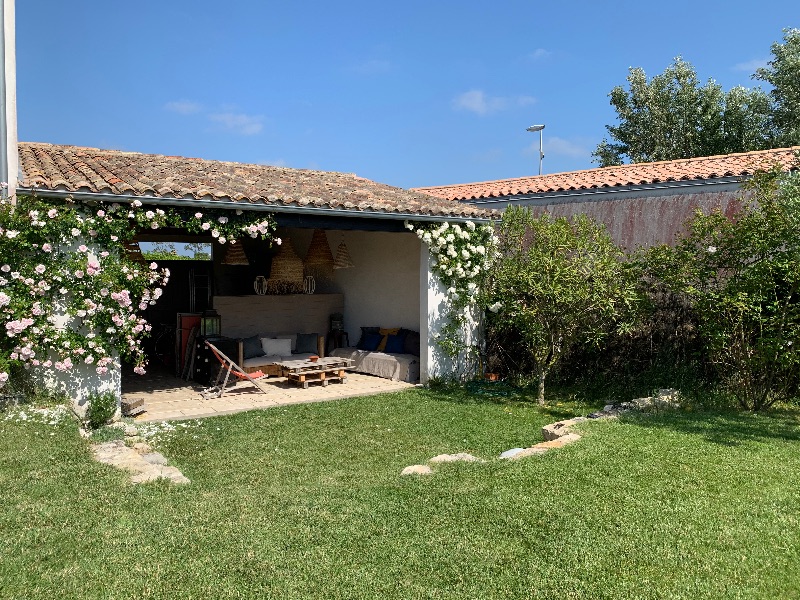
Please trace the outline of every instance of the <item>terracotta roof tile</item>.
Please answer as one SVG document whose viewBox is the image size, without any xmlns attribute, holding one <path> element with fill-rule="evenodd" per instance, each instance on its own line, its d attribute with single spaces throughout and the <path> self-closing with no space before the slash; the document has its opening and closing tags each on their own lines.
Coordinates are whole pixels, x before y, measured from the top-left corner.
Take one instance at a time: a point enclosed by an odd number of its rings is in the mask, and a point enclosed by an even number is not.
<svg viewBox="0 0 800 600">
<path fill-rule="evenodd" d="M 134 196 L 151 196 L 167 199 L 210 199 L 221 202 L 272 205 L 278 207 L 328 208 L 344 212 L 368 211 L 381 214 L 474 219 L 499 218 L 499 213 L 441 199 L 425 193 L 397 188 L 345 173 L 327 172 L 169 156 L 40 143 L 21 142 L 18 146 L 22 176 L 18 187 L 71 192 L 104 193 Z"/>
<path fill-rule="evenodd" d="M 796 153 L 800 151 L 799 147 L 758 151 L 753 152 L 648 163 L 640 163 L 530 177 L 451 185 L 414 188 L 414 190 L 449 200 L 467 200 L 516 195 L 639 185 L 677 181 L 686 181 L 725 177 L 739 177 L 752 175 L 757 170 L 770 168 L 776 162 L 787 168 L 797 169 Z"/>
</svg>

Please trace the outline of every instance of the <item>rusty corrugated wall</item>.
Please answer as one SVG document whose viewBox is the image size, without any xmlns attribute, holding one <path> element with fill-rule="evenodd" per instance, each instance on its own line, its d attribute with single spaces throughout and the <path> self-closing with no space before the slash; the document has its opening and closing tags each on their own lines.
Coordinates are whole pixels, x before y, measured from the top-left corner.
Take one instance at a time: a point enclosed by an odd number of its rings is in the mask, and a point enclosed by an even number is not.
<svg viewBox="0 0 800 600">
<path fill-rule="evenodd" d="M 606 226 L 616 243 L 628 250 L 662 244 L 672 244 L 685 229 L 685 223 L 699 208 L 708 213 L 719 208 L 730 218 L 741 206 L 741 193 L 733 191 L 655 196 L 643 196 L 602 200 L 579 200 L 559 203 L 528 205 L 536 215 L 546 212 L 556 217 L 568 217 L 583 213 Z"/>
</svg>

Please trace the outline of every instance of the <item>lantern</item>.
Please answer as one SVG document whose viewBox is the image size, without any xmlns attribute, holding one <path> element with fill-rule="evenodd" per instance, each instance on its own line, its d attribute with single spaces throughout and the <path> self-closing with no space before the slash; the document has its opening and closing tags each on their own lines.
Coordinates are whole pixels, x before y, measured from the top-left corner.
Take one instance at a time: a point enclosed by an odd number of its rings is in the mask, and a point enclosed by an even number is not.
<svg viewBox="0 0 800 600">
<path fill-rule="evenodd" d="M 210 309 L 203 312 L 201 316 L 200 325 L 200 334 L 204 337 L 211 337 L 220 336 L 221 332 L 221 316 L 214 309 Z"/>
</svg>

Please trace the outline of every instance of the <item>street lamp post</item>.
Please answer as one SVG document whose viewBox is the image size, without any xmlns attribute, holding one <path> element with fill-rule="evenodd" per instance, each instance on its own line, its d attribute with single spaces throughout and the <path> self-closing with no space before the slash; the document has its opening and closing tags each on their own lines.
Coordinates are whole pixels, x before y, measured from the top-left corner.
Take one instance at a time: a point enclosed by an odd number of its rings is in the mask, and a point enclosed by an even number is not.
<svg viewBox="0 0 800 600">
<path fill-rule="evenodd" d="M 533 132 L 540 132 L 539 157 L 539 175 L 542 175 L 542 160 L 544 156 L 543 149 L 543 135 L 542 131 L 545 127 L 544 123 L 539 125 L 533 125 L 527 128 L 526 131 Z"/>
</svg>

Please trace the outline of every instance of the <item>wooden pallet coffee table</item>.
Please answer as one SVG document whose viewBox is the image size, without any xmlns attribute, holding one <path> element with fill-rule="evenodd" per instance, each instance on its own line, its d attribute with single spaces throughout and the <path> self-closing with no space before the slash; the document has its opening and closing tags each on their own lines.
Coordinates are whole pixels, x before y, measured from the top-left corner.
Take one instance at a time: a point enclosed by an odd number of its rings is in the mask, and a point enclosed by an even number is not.
<svg viewBox="0 0 800 600">
<path fill-rule="evenodd" d="M 310 383 L 320 383 L 325 387 L 332 381 L 346 383 L 347 369 L 351 368 L 353 360 L 346 358 L 329 357 L 321 358 L 314 362 L 307 360 L 284 361 L 277 364 L 289 382 L 307 389 Z"/>
</svg>

